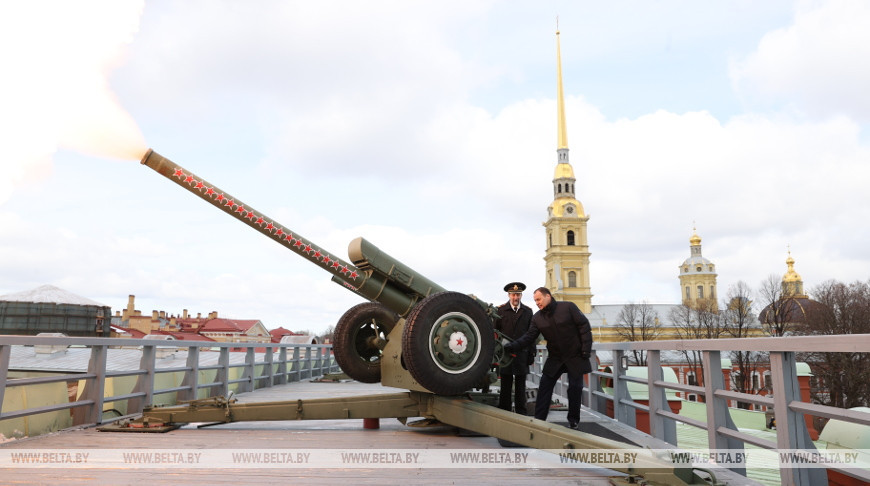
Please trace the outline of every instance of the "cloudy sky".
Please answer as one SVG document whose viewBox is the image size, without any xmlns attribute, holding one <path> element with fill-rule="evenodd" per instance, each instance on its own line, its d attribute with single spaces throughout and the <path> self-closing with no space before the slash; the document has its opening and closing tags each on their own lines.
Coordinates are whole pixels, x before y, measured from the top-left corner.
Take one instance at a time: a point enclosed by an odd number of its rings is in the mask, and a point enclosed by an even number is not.
<svg viewBox="0 0 870 486">
<path fill-rule="evenodd" d="M 106 1 L 4 3 L 0 14 L 0 296 L 51 284 L 120 310 L 134 293 L 138 308 L 260 319 L 268 326 L 322 332 L 359 299 L 330 281 L 329 275 L 135 162 L 148 146 L 343 258 L 349 241 L 360 235 L 445 287 L 501 303 L 503 284 L 518 279 L 532 287 L 543 285 L 546 207 L 552 200 L 551 180 L 556 162 L 555 25 L 559 17 L 570 156 L 577 178 L 576 191 L 588 214 L 593 304 L 679 301 L 678 266 L 688 255 L 693 226 L 703 239 L 703 254 L 717 264 L 720 295 L 740 279 L 756 289 L 771 274 L 782 276 L 789 247 L 808 289 L 830 278 L 848 282 L 870 278 L 870 94 L 870 4 L 863 1 L 627 1 L 614 2 L 388 1 L 128 2 Z"/>
</svg>

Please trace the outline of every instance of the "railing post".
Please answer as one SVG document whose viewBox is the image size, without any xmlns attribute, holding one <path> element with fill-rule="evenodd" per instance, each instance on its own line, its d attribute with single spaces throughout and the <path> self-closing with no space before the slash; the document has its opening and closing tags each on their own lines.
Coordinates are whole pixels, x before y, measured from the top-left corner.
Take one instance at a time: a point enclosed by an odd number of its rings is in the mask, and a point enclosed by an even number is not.
<svg viewBox="0 0 870 486">
<path fill-rule="evenodd" d="M 266 387 L 272 387 L 274 379 L 273 360 L 273 347 L 270 345 L 266 347 L 265 359 L 265 363 L 264 367 L 263 374 L 266 378 Z"/>
<path fill-rule="evenodd" d="M 306 372 L 302 375 L 303 378 L 312 379 L 312 348 L 309 346 L 305 346 L 305 356 L 303 370 L 304 368 Z"/>
<path fill-rule="evenodd" d="M 727 401 L 715 396 L 716 390 L 724 390 L 724 377 L 722 371 L 721 354 L 719 350 L 713 351 L 703 351 L 703 369 L 707 418 L 708 445 L 711 450 L 743 449 L 743 442 L 718 432 L 720 428 L 726 428 L 737 431 L 729 411 Z M 728 467 L 733 471 L 746 477 L 745 464 L 741 467 Z"/>
<path fill-rule="evenodd" d="M 291 368 L 292 368 L 290 380 L 292 382 L 300 381 L 302 378 L 302 364 L 300 360 L 300 354 L 301 352 L 299 346 L 295 346 L 293 349 L 293 353 L 291 363 Z"/>
<path fill-rule="evenodd" d="M 254 381 L 255 373 L 255 349 L 251 347 L 246 348 L 245 364 L 242 378 L 247 378 L 247 381 L 241 382 L 239 389 L 240 392 L 252 392 L 255 388 L 255 379 Z"/>
<path fill-rule="evenodd" d="M 186 367 L 191 369 L 186 371 L 181 385 L 189 387 L 188 391 L 182 394 L 182 400 L 194 400 L 198 398 L 199 378 L 199 352 L 200 350 L 198 346 L 190 346 L 188 349 L 188 353 Z"/>
<path fill-rule="evenodd" d="M 628 388 L 628 382 L 622 378 L 626 373 L 627 369 L 623 364 L 624 351 L 620 350 L 614 351 L 613 376 L 614 397 L 613 401 L 614 413 L 614 418 L 618 421 L 632 427 L 636 427 L 636 422 L 635 409 L 622 403 L 623 400 L 629 401 L 631 398 Z"/>
<path fill-rule="evenodd" d="M 670 407 L 667 397 L 665 388 L 653 384 L 657 381 L 664 381 L 663 370 L 661 366 L 659 350 L 649 350 L 647 354 L 649 413 L 650 432 L 652 436 L 665 441 L 677 447 L 676 422 L 659 414 L 658 410 L 670 411 Z"/>
<path fill-rule="evenodd" d="M 212 387 L 211 386 L 210 397 L 219 396 L 228 396 L 229 392 L 229 348 L 225 347 L 221 347 L 219 352 L 218 365 L 221 367 L 216 370 L 216 373 L 214 383 L 218 383 L 221 385 Z"/>
<path fill-rule="evenodd" d="M 278 365 L 277 369 L 276 384 L 287 384 L 287 351 L 286 347 L 282 346 L 279 349 Z"/>
<path fill-rule="evenodd" d="M 816 449 L 809 435 L 803 414 L 792 410 L 789 405 L 794 401 L 800 401 L 800 389 L 797 377 L 795 356 L 793 352 L 771 352 L 770 357 L 775 420 L 777 436 L 777 448 L 781 450 L 786 449 L 797 449 L 812 450 Z M 780 468 L 781 484 L 800 485 L 806 485 L 827 484 L 827 471 L 822 468 L 787 468 Z"/>
<path fill-rule="evenodd" d="M 2 415 L 2 406 L 5 394 L 6 384 L 8 377 L 8 372 L 11 353 L 11 345 L 4 345 L 0 344 L 0 415 Z"/>
<path fill-rule="evenodd" d="M 322 376 L 322 355 L 321 348 L 315 348 L 308 346 L 311 351 L 312 361 L 312 369 L 311 378 L 320 377 Z"/>
<path fill-rule="evenodd" d="M 589 381 L 588 393 L 589 401 L 589 408 L 601 414 L 606 414 L 607 408 L 607 399 L 597 394 L 603 392 L 603 388 L 601 385 L 602 378 L 593 374 L 589 374 Z M 597 364 L 599 361 L 596 352 L 593 350 L 591 354 L 591 361 L 593 364 L 593 373 L 599 371 Z"/>
<path fill-rule="evenodd" d="M 146 372 L 139 376 L 133 389 L 134 392 L 144 393 L 144 397 L 135 397 L 128 400 L 128 413 L 141 413 L 145 407 L 153 405 L 153 398 L 154 382 L 156 359 L 156 345 L 147 344 L 142 346 L 142 355 L 139 365 L 139 369 Z"/>
<path fill-rule="evenodd" d="M 85 388 L 81 397 L 86 400 L 92 400 L 93 402 L 87 409 L 85 417 L 81 417 L 77 421 L 74 416 L 75 425 L 90 424 L 101 424 L 105 393 L 105 386 L 107 358 L 107 345 L 94 345 L 91 349 L 91 353 L 88 365 L 88 374 L 93 374 L 95 377 L 86 381 Z"/>
</svg>

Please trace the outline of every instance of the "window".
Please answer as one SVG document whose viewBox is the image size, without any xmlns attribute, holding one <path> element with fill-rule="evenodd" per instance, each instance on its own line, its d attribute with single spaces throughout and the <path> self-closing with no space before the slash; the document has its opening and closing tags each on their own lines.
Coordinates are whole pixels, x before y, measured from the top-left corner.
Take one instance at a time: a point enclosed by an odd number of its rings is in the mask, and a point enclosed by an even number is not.
<svg viewBox="0 0 870 486">
<path fill-rule="evenodd" d="M 568 272 L 568 287 L 575 287 L 577 286 L 576 281 L 576 272 L 572 271 Z"/>
<path fill-rule="evenodd" d="M 559 184 L 558 185 L 558 193 L 561 193 L 562 191 L 562 187 L 561 183 Z"/>
<path fill-rule="evenodd" d="M 757 392 L 760 388 L 760 376 L 758 372 L 753 372 L 752 375 L 752 390 Z"/>
<path fill-rule="evenodd" d="M 693 372 L 688 372 L 686 376 L 688 385 L 697 386 L 698 384 L 695 373 Z"/>
<path fill-rule="evenodd" d="M 698 285 L 697 288 L 698 295 L 697 296 L 698 299 L 703 299 L 704 297 L 704 290 L 702 285 Z"/>
<path fill-rule="evenodd" d="M 576 245 L 575 244 L 575 236 L 573 231 L 568 231 L 567 234 L 567 245 L 572 246 Z"/>
<path fill-rule="evenodd" d="M 688 301 L 689 300 L 691 299 L 690 288 L 691 287 L 687 286 L 685 288 L 685 297 Z"/>
<path fill-rule="evenodd" d="M 715 288 L 716 287 L 712 286 L 710 288 L 710 298 L 713 300 L 715 300 Z"/>
</svg>

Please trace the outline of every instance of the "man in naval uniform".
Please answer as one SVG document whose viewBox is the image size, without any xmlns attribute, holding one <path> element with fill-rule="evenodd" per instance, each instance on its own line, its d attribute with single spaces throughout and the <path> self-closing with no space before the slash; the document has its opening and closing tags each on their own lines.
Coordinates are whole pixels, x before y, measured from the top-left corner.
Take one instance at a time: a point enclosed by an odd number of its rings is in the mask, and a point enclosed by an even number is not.
<svg viewBox="0 0 870 486">
<path fill-rule="evenodd" d="M 519 352 L 509 365 L 499 367 L 501 381 L 498 407 L 505 410 L 511 411 L 511 400 L 513 395 L 515 413 L 527 416 L 526 377 L 535 354 L 535 348 L 532 346 Z M 533 315 L 532 309 L 521 302 L 522 292 L 527 288 L 522 282 L 514 282 L 506 285 L 504 289 L 508 294 L 509 301 L 498 307 L 499 318 L 494 323 L 494 328 L 513 340 L 517 339 L 527 332 Z"/>
<path fill-rule="evenodd" d="M 534 314 L 529 330 L 515 341 L 505 346 L 505 351 L 511 353 L 524 348 L 535 342 L 539 334 L 543 335 L 547 342 L 548 357 L 543 369 L 536 400 L 535 419 L 546 420 L 549 410 L 552 392 L 560 376 L 567 371 L 569 384 L 568 393 L 569 408 L 567 417 L 570 428 L 577 429 L 580 416 L 580 404 L 583 385 L 583 375 L 592 371 L 590 357 L 593 339 L 589 321 L 573 302 L 557 302 L 546 287 L 540 287 L 534 293 L 534 299 L 539 311 Z"/>
</svg>

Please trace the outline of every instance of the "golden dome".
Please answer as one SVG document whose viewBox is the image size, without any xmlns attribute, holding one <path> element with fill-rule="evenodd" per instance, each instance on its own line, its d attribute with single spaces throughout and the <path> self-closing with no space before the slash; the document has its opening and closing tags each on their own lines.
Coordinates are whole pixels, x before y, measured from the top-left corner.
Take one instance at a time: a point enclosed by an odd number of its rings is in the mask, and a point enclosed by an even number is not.
<svg viewBox="0 0 870 486">
<path fill-rule="evenodd" d="M 789 254 L 786 261 L 788 268 L 782 279 L 783 282 L 799 282 L 802 280 L 799 274 L 794 270 L 794 266 L 795 260 L 791 256 L 789 250 Z"/>
<path fill-rule="evenodd" d="M 695 246 L 700 245 L 702 240 L 700 236 L 698 236 L 696 232 L 693 232 L 692 238 L 691 236 L 690 239 L 690 245 Z"/>
<path fill-rule="evenodd" d="M 555 168 L 554 175 L 554 180 L 561 179 L 575 179 L 574 172 L 571 164 L 567 163 L 558 163 Z"/>
</svg>

